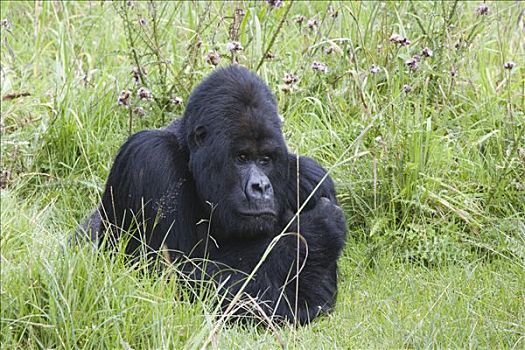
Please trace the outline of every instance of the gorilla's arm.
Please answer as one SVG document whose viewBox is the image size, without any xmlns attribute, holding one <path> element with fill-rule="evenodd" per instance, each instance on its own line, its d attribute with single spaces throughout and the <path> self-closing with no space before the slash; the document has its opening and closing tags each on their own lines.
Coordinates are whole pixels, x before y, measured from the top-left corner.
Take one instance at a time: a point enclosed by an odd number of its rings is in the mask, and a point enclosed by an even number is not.
<svg viewBox="0 0 525 350">
<path fill-rule="evenodd" d="M 297 156 L 293 154 L 289 154 L 289 178 L 287 196 L 287 208 L 295 212 L 299 209 L 297 202 L 297 188 L 299 184 L 299 196 L 300 206 L 304 203 L 309 196 L 313 193 L 312 197 L 305 206 L 304 210 L 311 210 L 321 197 L 325 197 L 335 204 L 337 203 L 335 188 L 333 181 L 330 176 L 326 176 L 326 170 L 314 160 L 308 157 L 302 156 L 299 157 L 299 162 L 297 162 Z M 299 173 L 299 180 L 297 184 L 297 176 Z M 298 165 L 299 172 L 296 171 Z"/>
<path fill-rule="evenodd" d="M 334 306 L 337 288 L 337 260 L 343 247 L 346 233 L 346 224 L 340 208 L 334 205 L 328 199 L 322 198 L 313 209 L 301 215 L 300 230 L 298 230 L 295 222 L 288 231 L 293 232 L 299 231 L 307 243 L 307 249 L 303 241 L 293 234 L 281 237 L 243 292 L 257 299 L 259 308 L 268 316 L 276 316 L 276 319 L 292 321 L 295 317 L 299 324 L 307 324 L 319 314 L 328 312 Z M 245 280 L 261 258 L 272 238 L 255 240 L 223 243 L 216 252 L 212 252 L 211 260 L 204 264 L 206 268 L 206 276 L 202 276 L 202 265 L 196 267 L 194 263 L 182 266 L 183 272 L 195 282 L 190 284 L 198 287 L 201 280 L 214 279 L 217 285 L 222 286 L 222 293 L 226 292 L 227 297 L 223 303 L 223 309 L 227 306 L 235 294 L 239 291 Z M 253 313 L 258 314 L 258 310 L 249 304 L 235 311 L 236 315 L 242 316 Z M 298 306 L 296 318 L 295 316 L 296 285 L 297 257 L 297 247 L 299 247 L 299 264 L 300 270 L 297 302 Z M 228 268 L 233 265 L 236 269 Z"/>
<path fill-rule="evenodd" d="M 176 249 L 188 252 L 196 243 L 195 226 L 195 193 L 192 178 L 187 168 L 187 154 L 181 149 L 174 133 L 164 130 L 149 130 L 132 135 L 120 149 L 109 174 L 99 211 L 107 226 L 99 230 L 102 235 L 106 234 L 111 243 L 116 243 L 121 233 L 121 229 L 126 230 L 130 229 L 133 235 L 126 248 L 127 253 L 135 253 L 142 243 L 146 243 L 148 252 L 157 251 L 164 245 L 172 252 Z"/>
</svg>

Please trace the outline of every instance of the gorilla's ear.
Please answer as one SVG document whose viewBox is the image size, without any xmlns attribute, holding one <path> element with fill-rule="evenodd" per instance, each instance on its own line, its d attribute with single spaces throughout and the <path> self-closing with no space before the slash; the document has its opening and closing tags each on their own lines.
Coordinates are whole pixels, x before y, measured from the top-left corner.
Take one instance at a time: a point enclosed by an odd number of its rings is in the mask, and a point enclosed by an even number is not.
<svg viewBox="0 0 525 350">
<path fill-rule="evenodd" d="M 199 125 L 193 131 L 190 135 L 189 139 L 189 143 L 192 148 L 201 146 L 204 142 L 205 139 L 207 135 L 207 130 L 205 126 Z"/>
</svg>

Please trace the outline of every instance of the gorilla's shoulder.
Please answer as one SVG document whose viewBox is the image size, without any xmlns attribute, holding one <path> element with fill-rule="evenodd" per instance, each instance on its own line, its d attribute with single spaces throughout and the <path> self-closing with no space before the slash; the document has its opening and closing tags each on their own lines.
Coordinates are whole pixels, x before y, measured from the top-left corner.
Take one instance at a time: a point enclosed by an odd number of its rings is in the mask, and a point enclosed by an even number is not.
<svg viewBox="0 0 525 350">
<path fill-rule="evenodd" d="M 116 160 L 133 160 L 135 164 L 139 163 L 152 165 L 155 164 L 163 164 L 168 160 L 184 166 L 188 159 L 188 153 L 184 145 L 180 142 L 175 129 L 171 129 L 171 125 L 166 128 L 162 129 L 144 130 L 136 133 L 130 136 L 120 150 Z"/>
<path fill-rule="evenodd" d="M 163 129 L 169 132 L 177 134 L 178 130 L 181 128 L 182 124 L 182 118 L 178 117 L 180 118 L 177 118 L 167 126 Z"/>
</svg>

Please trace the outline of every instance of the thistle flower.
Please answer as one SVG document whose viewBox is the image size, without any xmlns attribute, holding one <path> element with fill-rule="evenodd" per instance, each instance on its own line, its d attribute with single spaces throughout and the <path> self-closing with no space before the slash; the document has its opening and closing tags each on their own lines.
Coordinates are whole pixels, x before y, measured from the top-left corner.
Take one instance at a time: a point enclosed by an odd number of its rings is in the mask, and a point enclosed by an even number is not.
<svg viewBox="0 0 525 350">
<path fill-rule="evenodd" d="M 142 107 L 138 106 L 134 108 L 133 111 L 134 114 L 140 117 L 144 117 L 146 113 L 144 109 Z"/>
<path fill-rule="evenodd" d="M 308 20 L 307 24 L 309 29 L 311 30 L 315 29 L 318 25 L 318 21 L 315 19 L 311 19 L 309 20 Z"/>
<path fill-rule="evenodd" d="M 283 0 L 266 0 L 266 1 L 271 8 L 278 8 L 282 6 L 283 4 Z"/>
<path fill-rule="evenodd" d="M 314 71 L 317 71 L 325 74 L 328 72 L 328 68 L 327 65 L 321 62 L 314 61 L 311 66 Z"/>
<path fill-rule="evenodd" d="M 175 96 L 170 99 L 170 102 L 175 105 L 181 105 L 183 101 L 181 97 Z"/>
<path fill-rule="evenodd" d="M 328 8 L 328 12 L 331 18 L 336 19 L 338 16 L 338 11 L 333 8 L 334 7 L 330 5 Z"/>
<path fill-rule="evenodd" d="M 140 87 L 137 91 L 137 93 L 138 97 L 142 100 L 149 100 L 152 98 L 152 94 L 151 91 L 144 87 Z"/>
<path fill-rule="evenodd" d="M 7 19 L 2 19 L 0 22 L 0 27 L 2 27 L 8 30 L 11 28 L 11 22 Z"/>
<path fill-rule="evenodd" d="M 407 65 L 412 71 L 416 71 L 418 69 L 418 65 L 420 58 L 419 60 L 419 56 L 414 56 L 409 59 L 405 61 L 405 65 Z"/>
<path fill-rule="evenodd" d="M 302 25 L 306 18 L 302 15 L 297 15 L 299 16 L 296 16 L 294 20 L 296 24 Z"/>
<path fill-rule="evenodd" d="M 0 174 L 0 188 L 4 189 L 5 188 L 6 188 L 9 183 L 10 183 L 12 178 L 12 174 L 10 170 L 2 170 Z"/>
<path fill-rule="evenodd" d="M 145 68 L 141 68 L 140 72 L 138 67 L 133 67 L 131 71 L 134 82 L 138 84 L 140 81 L 140 73 L 142 73 L 142 75 L 147 76 L 147 72 Z"/>
<path fill-rule="evenodd" d="M 281 91 L 288 93 L 292 91 L 295 83 L 298 81 L 298 77 L 295 75 L 291 73 L 285 73 L 283 79 L 284 84 L 280 86 Z"/>
<path fill-rule="evenodd" d="M 408 94 L 409 93 L 412 91 L 412 87 L 410 85 L 406 84 L 404 85 L 403 86 L 403 91 Z"/>
<path fill-rule="evenodd" d="M 370 68 L 370 73 L 375 75 L 376 74 L 380 72 L 380 67 L 376 65 L 372 65 Z"/>
<path fill-rule="evenodd" d="M 284 84 L 289 85 L 291 85 L 297 82 L 298 81 L 298 77 L 291 73 L 285 73 L 283 80 Z"/>
<path fill-rule="evenodd" d="M 393 33 L 389 39 L 389 41 L 399 45 L 402 46 L 407 46 L 411 44 L 411 41 L 407 38 L 400 35 L 396 33 Z"/>
<path fill-rule="evenodd" d="M 324 53 L 328 55 L 334 52 L 334 46 L 331 45 L 329 46 L 324 49 Z"/>
<path fill-rule="evenodd" d="M 118 98 L 117 103 L 119 106 L 124 106 L 125 108 L 129 108 L 130 103 L 130 99 L 131 93 L 129 90 L 124 90 L 119 94 Z"/>
<path fill-rule="evenodd" d="M 396 33 L 394 33 L 390 36 L 389 41 L 395 43 L 400 43 L 404 38 L 400 35 Z"/>
<path fill-rule="evenodd" d="M 229 42 L 226 47 L 227 47 L 227 50 L 233 53 L 234 52 L 238 52 L 243 50 L 243 48 L 240 42 L 234 41 L 230 42 Z"/>
<path fill-rule="evenodd" d="M 408 46 L 412 43 L 411 42 L 408 38 L 404 38 L 400 44 L 402 46 Z"/>
<path fill-rule="evenodd" d="M 140 75 L 139 71 L 137 67 L 133 67 L 131 71 L 134 82 L 137 83 L 140 81 Z"/>
<path fill-rule="evenodd" d="M 216 66 L 220 63 L 220 54 L 214 51 L 210 51 L 206 56 L 206 62 L 211 65 Z"/>
<path fill-rule="evenodd" d="M 375 137 L 374 141 L 381 146 L 385 146 L 386 144 L 386 143 L 383 139 L 381 135 L 380 135 L 376 137 Z"/>
<path fill-rule="evenodd" d="M 476 10 L 476 13 L 479 15 L 487 15 L 489 12 L 489 6 L 484 3 L 482 4 L 480 4 Z"/>
<path fill-rule="evenodd" d="M 425 57 L 431 57 L 433 56 L 433 52 L 430 48 L 426 47 L 422 50 L 422 56 Z"/>
</svg>

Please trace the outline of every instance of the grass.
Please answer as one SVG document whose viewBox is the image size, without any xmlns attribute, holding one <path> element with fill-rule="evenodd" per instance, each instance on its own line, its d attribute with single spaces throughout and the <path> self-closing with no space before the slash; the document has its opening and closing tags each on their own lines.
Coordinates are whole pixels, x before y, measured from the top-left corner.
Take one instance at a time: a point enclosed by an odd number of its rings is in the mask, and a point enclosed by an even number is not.
<svg viewBox="0 0 525 350">
<path fill-rule="evenodd" d="M 0 2 L 2 22 L 1 33 L 1 282 L 0 343 L 3 348 L 201 348 L 215 326 L 213 303 L 201 298 L 191 304 L 176 282 L 124 265 L 121 258 L 93 252 L 88 248 L 71 249 L 66 242 L 78 223 L 98 201 L 114 155 L 131 131 L 160 127 L 182 113 L 191 89 L 214 67 L 206 61 L 210 51 L 220 52 L 222 66 L 234 60 L 258 71 L 277 96 L 287 139 L 292 151 L 311 156 L 330 169 L 349 223 L 350 236 L 340 264 L 340 287 L 335 312 L 302 329 L 226 326 L 210 338 L 212 348 L 432 348 L 523 348 L 525 344 L 525 59 L 524 4 L 517 2 L 490 2 L 488 14 L 479 14 L 477 2 L 333 2 L 331 12 L 326 2 L 286 2 L 276 9 L 263 2 L 134 3 L 131 8 L 122 3 Z M 141 67 L 140 83 L 153 92 L 152 101 L 139 101 L 131 69 Z M 421 57 L 416 71 L 404 63 L 427 47 L 433 49 L 432 57 Z M 116 104 L 121 90 L 133 91 L 129 110 Z M 410 46 L 402 46 L 388 41 L 394 32 L 411 40 Z M 226 43 L 238 40 L 245 50 L 228 54 Z M 283 82 L 284 73 L 293 73 L 300 81 L 288 85 Z M 326 74 L 311 69 L 314 60 L 329 67 Z M 517 63 L 513 69 L 503 68 L 510 61 Z M 295 22 L 300 14 L 306 17 L 301 25 Z M 269 51 L 276 58 L 260 60 Z M 143 107 L 143 118 L 132 111 Z M 370 71 L 373 64 L 380 68 L 376 75 Z M 180 96 L 182 105 L 169 101 Z"/>
</svg>

